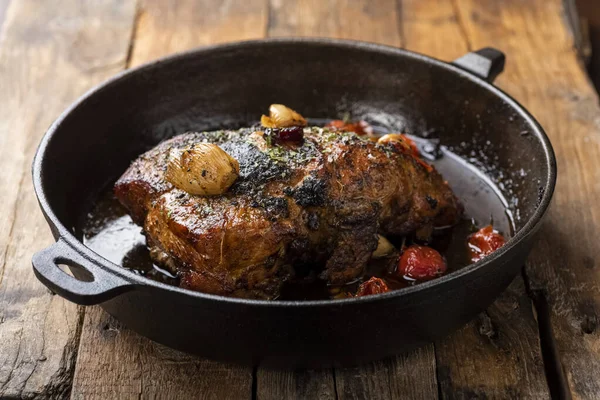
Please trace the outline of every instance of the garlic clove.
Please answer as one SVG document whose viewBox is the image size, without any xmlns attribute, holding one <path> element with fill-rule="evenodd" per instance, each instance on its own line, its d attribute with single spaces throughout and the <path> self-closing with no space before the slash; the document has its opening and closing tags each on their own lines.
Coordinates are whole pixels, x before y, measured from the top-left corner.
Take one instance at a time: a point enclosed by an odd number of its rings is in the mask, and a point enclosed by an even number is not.
<svg viewBox="0 0 600 400">
<path fill-rule="evenodd" d="M 391 254 L 395 249 L 395 248 L 384 236 L 380 235 L 378 235 L 378 245 L 376 249 L 372 254 L 372 258 L 382 258 L 386 256 Z"/>
<path fill-rule="evenodd" d="M 281 104 L 272 104 L 269 109 L 269 116 L 263 115 L 261 118 L 261 124 L 268 128 L 279 128 L 295 126 L 306 126 L 307 122 L 304 117 L 292 109 Z"/>
<path fill-rule="evenodd" d="M 181 149 L 171 149 L 167 166 L 166 177 L 174 186 L 191 194 L 208 196 L 223 194 L 233 184 L 239 175 L 239 163 L 216 144 L 200 143 Z"/>
</svg>

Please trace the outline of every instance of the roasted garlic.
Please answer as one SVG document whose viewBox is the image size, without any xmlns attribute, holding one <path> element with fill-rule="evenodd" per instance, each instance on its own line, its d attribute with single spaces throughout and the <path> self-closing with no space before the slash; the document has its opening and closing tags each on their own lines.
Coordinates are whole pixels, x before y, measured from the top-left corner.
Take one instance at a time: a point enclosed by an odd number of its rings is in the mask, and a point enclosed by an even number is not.
<svg viewBox="0 0 600 400">
<path fill-rule="evenodd" d="M 382 258 L 390 254 L 394 251 L 394 247 L 384 236 L 380 235 L 378 235 L 378 245 L 376 249 L 372 254 L 372 258 Z"/>
<path fill-rule="evenodd" d="M 174 186 L 191 194 L 209 196 L 222 194 L 232 185 L 239 175 L 239 163 L 216 144 L 199 143 L 183 149 L 172 149 L 169 156 L 166 173 L 166 177 Z"/>
<path fill-rule="evenodd" d="M 307 121 L 299 113 L 281 104 L 272 104 L 269 109 L 270 116 L 262 115 L 261 120 L 262 125 L 267 128 L 281 128 L 295 126 L 307 126 Z"/>
</svg>

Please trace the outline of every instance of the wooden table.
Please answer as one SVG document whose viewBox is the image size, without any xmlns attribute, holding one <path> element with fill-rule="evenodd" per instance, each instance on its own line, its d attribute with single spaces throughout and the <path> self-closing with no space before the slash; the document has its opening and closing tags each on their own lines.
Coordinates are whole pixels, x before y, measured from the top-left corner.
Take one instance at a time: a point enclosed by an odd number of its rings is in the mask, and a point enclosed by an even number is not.
<svg viewBox="0 0 600 400">
<path fill-rule="evenodd" d="M 600 208 L 600 112 L 598 97 L 584 71 L 564 16 L 562 0 L 293 0 L 228 0 L 224 1 L 100 0 L 0 0 L 0 265 L 0 397 L 101 399 L 124 398 L 295 399 L 482 398 L 543 398 L 565 396 L 600 399 L 600 263 Z M 453 335 L 406 355 L 356 368 L 296 371 L 231 366 L 188 356 L 160 346 L 122 327 L 98 307 L 81 308 L 49 293 L 34 277 L 30 264 L 32 253 L 52 243 L 50 232 L 37 206 L 30 178 L 30 163 L 40 137 L 61 111 L 88 88 L 124 69 L 178 51 L 204 45 L 244 39 L 291 35 L 340 37 L 385 43 L 451 60 L 472 49 L 493 45 L 507 53 L 507 68 L 496 83 L 528 107 L 546 129 L 554 145 L 559 163 L 559 179 L 554 202 L 542 230 L 541 238 L 523 272 L 488 310 Z"/>
</svg>

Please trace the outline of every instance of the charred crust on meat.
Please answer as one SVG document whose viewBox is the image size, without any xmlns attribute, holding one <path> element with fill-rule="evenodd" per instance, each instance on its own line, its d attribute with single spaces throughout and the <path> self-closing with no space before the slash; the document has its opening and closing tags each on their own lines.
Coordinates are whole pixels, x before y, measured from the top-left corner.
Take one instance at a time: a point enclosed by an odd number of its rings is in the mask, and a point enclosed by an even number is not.
<svg viewBox="0 0 600 400">
<path fill-rule="evenodd" d="M 395 147 L 382 145 L 348 132 L 334 132 L 325 128 L 306 127 L 302 144 L 274 143 L 267 147 L 262 135 L 251 128 L 229 131 L 186 133 L 165 141 L 138 158 L 115 185 L 115 193 L 137 223 L 144 226 L 149 246 L 153 243 L 171 258 L 183 287 L 210 293 L 241 297 L 277 299 L 282 284 L 305 266 L 310 274 L 321 274 L 332 283 L 348 283 L 360 277 L 377 243 L 377 234 L 406 235 L 433 221 L 451 225 L 460 215 L 462 208 L 438 173 L 428 171 L 410 155 L 399 152 Z M 187 148 L 203 142 L 217 144 L 239 163 L 239 177 L 225 193 L 211 197 L 191 195 L 173 187 L 164 177 L 171 150 Z"/>
<path fill-rule="evenodd" d="M 289 168 L 285 165 L 276 162 L 253 145 L 244 141 L 237 140 L 233 140 L 222 145 L 223 150 L 238 161 L 239 165 L 239 177 L 230 189 L 233 194 L 247 194 L 260 193 L 264 187 L 265 183 L 289 174 Z"/>
<path fill-rule="evenodd" d="M 425 198 L 432 210 L 435 210 L 438 204 L 438 200 L 429 196 L 430 195 L 426 195 Z"/>
<path fill-rule="evenodd" d="M 317 212 L 311 211 L 312 212 L 308 212 L 307 218 L 307 222 L 306 224 L 308 228 L 315 231 L 318 230 L 320 225 L 319 216 Z"/>
<path fill-rule="evenodd" d="M 265 209 L 268 213 L 278 217 L 286 218 L 289 216 L 288 203 L 285 198 L 277 197 L 267 197 L 260 200 L 260 206 Z"/>
<path fill-rule="evenodd" d="M 303 207 L 310 206 L 321 206 L 325 204 L 326 196 L 326 183 L 325 181 L 312 176 L 307 176 L 304 180 L 301 185 L 296 188 L 293 194 L 293 198 L 297 204 Z"/>
</svg>

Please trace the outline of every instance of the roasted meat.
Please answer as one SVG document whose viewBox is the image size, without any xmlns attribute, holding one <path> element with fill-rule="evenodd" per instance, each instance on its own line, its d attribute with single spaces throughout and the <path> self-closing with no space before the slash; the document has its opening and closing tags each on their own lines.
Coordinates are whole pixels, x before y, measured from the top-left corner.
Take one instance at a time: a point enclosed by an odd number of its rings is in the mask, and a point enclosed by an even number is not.
<svg viewBox="0 0 600 400">
<path fill-rule="evenodd" d="M 377 143 L 352 133 L 316 127 L 286 128 L 295 135 L 292 141 L 277 141 L 268 128 L 181 134 L 160 144 L 135 160 L 115 185 L 116 196 L 129 211 L 134 221 L 143 227 L 154 260 L 179 274 L 182 287 L 219 295 L 253 298 L 276 298 L 283 283 L 301 268 L 311 268 L 331 284 L 348 283 L 360 278 L 378 243 L 378 235 L 404 235 L 436 226 L 453 225 L 460 218 L 462 208 L 441 175 L 403 147 L 392 141 Z M 201 143 L 214 143 L 239 163 L 239 177 L 223 194 L 209 196 L 193 195 L 173 185 L 165 176 L 174 150 L 186 151 Z"/>
</svg>

